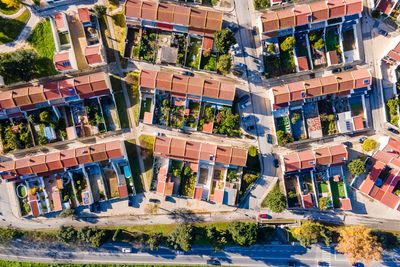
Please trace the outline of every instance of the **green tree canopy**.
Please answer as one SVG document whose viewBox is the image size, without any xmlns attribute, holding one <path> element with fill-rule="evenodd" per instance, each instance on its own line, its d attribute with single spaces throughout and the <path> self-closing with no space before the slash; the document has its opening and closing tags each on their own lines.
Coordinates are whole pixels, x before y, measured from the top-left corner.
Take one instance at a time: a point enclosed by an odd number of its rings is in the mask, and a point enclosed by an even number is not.
<svg viewBox="0 0 400 267">
<path fill-rule="evenodd" d="M 330 229 L 323 225 L 322 224 L 310 221 L 307 221 L 302 223 L 300 227 L 295 228 L 293 232 L 294 236 L 298 239 L 301 245 L 307 247 L 320 241 L 322 239 L 327 246 L 331 243 L 331 233 Z"/>
<path fill-rule="evenodd" d="M 232 240 L 239 245 L 244 246 L 248 246 L 252 245 L 256 242 L 257 238 L 257 224 L 252 222 L 250 223 L 235 221 L 230 224 L 228 228 L 230 233 L 232 237 Z"/>
<path fill-rule="evenodd" d="M 232 45 L 236 44 L 236 40 L 234 34 L 229 28 L 226 28 L 221 30 L 214 33 L 214 43 L 215 47 L 219 53 L 224 54 L 228 54 L 229 50 Z"/>
<path fill-rule="evenodd" d="M 248 152 L 249 156 L 254 157 L 256 157 L 258 152 L 258 150 L 256 146 L 253 145 L 249 147 Z"/>
<path fill-rule="evenodd" d="M 99 19 L 104 16 L 106 15 L 107 10 L 106 6 L 102 5 L 94 5 L 93 9 L 95 14 Z"/>
<path fill-rule="evenodd" d="M 147 243 L 148 246 L 151 251 L 158 250 L 160 242 L 161 242 L 162 238 L 162 234 L 160 233 L 153 233 L 148 236 Z"/>
<path fill-rule="evenodd" d="M 294 47 L 296 42 L 294 37 L 292 36 L 287 37 L 281 44 L 280 47 L 282 51 L 286 51 L 293 50 Z"/>
<path fill-rule="evenodd" d="M 0 2 L 4 3 L 7 7 L 8 8 L 19 8 L 21 5 L 21 0 L 0 0 Z"/>
<path fill-rule="evenodd" d="M 226 233 L 224 232 L 218 231 L 218 230 L 215 226 L 211 225 L 206 228 L 206 234 L 209 241 L 215 250 L 219 250 L 223 249 L 227 242 L 225 237 Z"/>
<path fill-rule="evenodd" d="M 278 213 L 279 213 L 283 212 L 286 208 L 286 197 L 280 190 L 278 182 L 268 194 L 265 199 L 264 198 L 263 205 L 264 205 L 272 211 Z"/>
<path fill-rule="evenodd" d="M 217 71 L 222 74 L 229 74 L 232 66 L 232 60 L 230 55 L 228 54 L 223 54 L 225 55 L 221 55 L 218 59 L 217 66 Z"/>
<path fill-rule="evenodd" d="M 270 0 L 254 0 L 254 5 L 256 10 L 258 10 L 266 8 L 270 6 Z"/>
<path fill-rule="evenodd" d="M 176 250 L 180 249 L 184 251 L 189 251 L 191 248 L 193 236 L 192 235 L 193 228 L 191 224 L 184 223 L 180 223 L 169 236 L 168 238 L 168 242 L 171 247 Z"/>
<path fill-rule="evenodd" d="M 366 172 L 365 167 L 364 161 L 358 158 L 359 159 L 355 159 L 348 164 L 347 166 L 350 172 L 355 176 L 357 176 L 365 172 Z"/>
<path fill-rule="evenodd" d="M 313 48 L 317 50 L 320 50 L 324 48 L 325 47 L 325 43 L 323 39 L 321 38 L 316 42 L 314 43 Z"/>
<path fill-rule="evenodd" d="M 77 233 L 76 229 L 72 226 L 61 226 L 58 230 L 56 235 L 59 241 L 66 243 L 69 243 L 75 241 L 77 238 Z"/>
<path fill-rule="evenodd" d="M 39 58 L 38 54 L 33 50 L 28 50 L 20 49 L 10 53 L 4 53 L 0 54 L 0 75 L 4 77 L 6 84 L 17 80 L 28 81 L 33 79 L 38 69 L 37 62 Z"/>
<path fill-rule="evenodd" d="M 363 151 L 368 152 L 375 150 L 377 148 L 378 144 L 374 139 L 369 138 L 367 139 L 363 142 L 362 147 Z"/>
</svg>

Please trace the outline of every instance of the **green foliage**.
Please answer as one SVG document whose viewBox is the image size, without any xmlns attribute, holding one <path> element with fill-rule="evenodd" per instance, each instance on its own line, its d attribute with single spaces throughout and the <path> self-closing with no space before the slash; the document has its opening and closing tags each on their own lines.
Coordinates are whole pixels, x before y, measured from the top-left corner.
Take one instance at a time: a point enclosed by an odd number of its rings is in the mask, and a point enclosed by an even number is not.
<svg viewBox="0 0 400 267">
<path fill-rule="evenodd" d="M 286 38 L 280 45 L 281 50 L 285 52 L 285 51 L 289 51 L 293 50 L 294 47 L 296 42 L 294 37 L 292 36 L 290 36 Z"/>
<path fill-rule="evenodd" d="M 380 17 L 380 11 L 375 9 L 371 12 L 371 16 L 376 19 Z"/>
<path fill-rule="evenodd" d="M 312 32 L 310 32 L 309 35 L 309 41 L 312 42 L 316 41 L 318 37 L 317 33 L 314 31 Z"/>
<path fill-rule="evenodd" d="M 296 112 L 292 114 L 291 120 L 292 124 L 296 124 L 297 121 L 301 118 L 301 114 L 297 112 Z"/>
<path fill-rule="evenodd" d="M 121 234 L 122 230 L 119 228 L 116 230 L 115 231 L 113 235 L 112 239 L 114 242 L 118 241 L 118 239 Z"/>
<path fill-rule="evenodd" d="M 322 210 L 327 210 L 328 208 L 328 197 L 320 197 L 318 202 L 319 206 L 319 209 Z"/>
<path fill-rule="evenodd" d="M 147 243 L 147 244 L 149 248 L 151 251 L 158 250 L 160 242 L 161 242 L 162 238 L 162 234 L 160 233 L 152 233 L 148 236 Z"/>
<path fill-rule="evenodd" d="M 349 170 L 352 174 L 352 175 L 357 176 L 361 174 L 366 172 L 365 165 L 363 160 L 358 158 L 351 161 L 347 166 Z"/>
<path fill-rule="evenodd" d="M 258 150 L 256 146 L 253 145 L 249 147 L 248 152 L 249 156 L 254 157 L 256 157 L 258 152 Z"/>
<path fill-rule="evenodd" d="M 329 246 L 332 241 L 331 233 L 332 231 L 327 227 L 319 223 L 310 221 L 306 221 L 301 224 L 301 226 L 294 229 L 293 233 L 296 239 L 298 239 L 301 245 L 307 247 L 320 241 L 324 242 L 326 246 Z"/>
<path fill-rule="evenodd" d="M 233 113 L 231 108 L 225 107 L 221 109 L 220 109 L 217 113 L 213 130 L 214 134 L 215 133 L 226 135 L 230 137 L 240 137 L 241 135 L 239 117 L 239 115 Z"/>
<path fill-rule="evenodd" d="M 325 43 L 323 39 L 324 38 L 321 38 L 313 44 L 313 48 L 317 50 L 320 50 L 324 48 L 325 47 Z"/>
<path fill-rule="evenodd" d="M 236 170 L 228 169 L 226 181 L 227 179 L 227 182 L 232 182 L 236 181 L 238 177 L 237 172 Z"/>
<path fill-rule="evenodd" d="M 74 215 L 74 211 L 75 213 L 74 209 L 64 209 L 59 215 L 60 218 L 66 218 L 71 216 Z"/>
<path fill-rule="evenodd" d="M 0 44 L 12 42 L 12 41 L 16 40 L 22 31 L 30 17 L 30 12 L 26 9 L 21 15 L 14 19 L 10 19 L 4 18 L 0 15 Z"/>
<path fill-rule="evenodd" d="M 193 236 L 192 237 L 193 228 L 191 224 L 184 223 L 180 223 L 169 236 L 168 239 L 168 243 L 173 249 L 178 250 L 189 251 L 191 248 Z"/>
<path fill-rule="evenodd" d="M 50 113 L 46 110 L 47 111 L 43 111 L 39 114 L 40 122 L 45 123 L 47 126 L 51 121 Z"/>
<path fill-rule="evenodd" d="M 282 130 L 278 130 L 276 133 L 277 138 L 278 142 L 278 144 L 283 146 L 294 141 L 294 140 L 290 133 L 286 133 Z"/>
<path fill-rule="evenodd" d="M 0 243 L 3 244 L 9 244 L 17 234 L 19 232 L 16 229 L 12 228 L 0 228 Z"/>
<path fill-rule="evenodd" d="M 269 43 L 271 44 L 268 44 L 267 48 L 267 52 L 270 54 L 275 54 L 275 47 L 273 43 Z"/>
<path fill-rule="evenodd" d="M 226 237 L 226 233 L 223 231 L 218 231 L 218 230 L 215 226 L 211 225 L 209 225 L 206 229 L 206 235 L 209 242 L 213 247 L 216 250 L 222 250 L 225 246 L 227 243 Z"/>
<path fill-rule="evenodd" d="M 286 208 L 286 198 L 284 194 L 280 191 L 279 184 L 277 183 L 272 190 L 271 190 L 263 201 L 262 206 L 264 206 L 268 208 L 272 211 L 276 213 L 280 213 L 284 211 Z"/>
<path fill-rule="evenodd" d="M 73 226 L 61 226 L 58 230 L 56 234 L 57 239 L 62 242 L 67 243 L 73 242 L 76 241 L 77 237 L 77 232 Z"/>
<path fill-rule="evenodd" d="M 77 233 L 77 237 L 80 241 L 91 244 L 94 247 L 99 247 L 104 243 L 106 235 L 105 231 L 103 230 L 86 226 L 78 231 Z"/>
<path fill-rule="evenodd" d="M 51 27 L 49 18 L 39 23 L 33 30 L 27 41 L 31 44 L 38 54 L 40 58 L 41 68 L 50 74 L 56 74 L 57 72 L 54 67 L 53 62 L 53 58 L 55 50 L 55 44 L 53 38 Z"/>
<path fill-rule="evenodd" d="M 287 195 L 288 198 L 291 199 L 297 198 L 297 194 L 293 191 L 289 191 Z"/>
<path fill-rule="evenodd" d="M 17 81 L 28 81 L 34 78 L 37 74 L 38 67 L 37 64 L 39 60 L 38 54 L 33 50 L 23 50 L 21 49 L 11 53 L 6 53 L 0 54 L 0 73 L 4 78 L 6 83 L 9 83 Z"/>
<path fill-rule="evenodd" d="M 21 0 L 1 0 L 1 2 L 5 4 L 7 7 L 8 8 L 19 8 L 21 5 Z"/>
<path fill-rule="evenodd" d="M 396 126 L 398 126 L 398 124 L 399 118 L 397 109 L 398 111 L 399 101 L 400 103 L 399 99 L 395 98 L 391 98 L 393 99 L 389 99 L 386 104 L 389 110 L 390 122 L 392 124 Z"/>
<path fill-rule="evenodd" d="M 375 150 L 377 148 L 378 144 L 374 139 L 369 138 L 365 140 L 362 145 L 362 150 L 366 152 L 369 152 Z"/>
<path fill-rule="evenodd" d="M 234 33 L 228 28 L 226 28 L 221 30 L 214 33 L 214 44 L 217 51 L 222 54 L 226 54 L 230 51 L 229 50 L 232 45 L 236 44 L 236 41 Z"/>
<path fill-rule="evenodd" d="M 235 221 L 230 224 L 229 228 L 229 233 L 230 233 L 234 242 L 241 246 L 249 246 L 255 244 L 255 243 L 257 239 L 257 224 L 252 222 L 250 223 Z"/>
<path fill-rule="evenodd" d="M 217 66 L 217 71 L 222 74 L 229 74 L 232 66 L 232 60 L 230 55 L 228 54 L 223 54 L 225 55 L 221 55 L 218 59 Z"/>
<path fill-rule="evenodd" d="M 98 18 L 100 18 L 106 15 L 107 10 L 106 6 L 102 5 L 96 5 L 98 4 L 94 5 L 93 9 L 95 14 Z"/>
<path fill-rule="evenodd" d="M 256 10 L 264 9 L 270 6 L 270 0 L 254 0 L 254 6 Z"/>
</svg>

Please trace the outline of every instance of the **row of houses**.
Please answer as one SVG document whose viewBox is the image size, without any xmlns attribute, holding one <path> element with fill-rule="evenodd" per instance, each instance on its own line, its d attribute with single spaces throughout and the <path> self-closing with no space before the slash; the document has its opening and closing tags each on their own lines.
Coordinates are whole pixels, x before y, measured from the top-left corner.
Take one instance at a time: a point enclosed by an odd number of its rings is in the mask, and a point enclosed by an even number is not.
<svg viewBox="0 0 400 267">
<path fill-rule="evenodd" d="M 123 141 L 117 140 L 108 142 L 58 151 L 6 161 L 0 163 L 0 177 L 7 182 L 12 182 L 15 188 L 15 193 L 21 208 L 22 216 L 32 215 L 36 217 L 51 212 L 58 212 L 67 208 L 74 208 L 82 205 L 87 206 L 100 201 L 104 201 L 116 198 L 126 199 L 134 190 L 130 167 Z"/>
</svg>

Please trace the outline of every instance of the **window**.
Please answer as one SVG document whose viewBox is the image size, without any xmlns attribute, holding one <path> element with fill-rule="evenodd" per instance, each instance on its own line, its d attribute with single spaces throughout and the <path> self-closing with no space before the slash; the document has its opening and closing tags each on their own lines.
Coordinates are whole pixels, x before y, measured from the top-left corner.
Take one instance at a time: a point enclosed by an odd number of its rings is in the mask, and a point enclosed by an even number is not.
<svg viewBox="0 0 400 267">
<path fill-rule="evenodd" d="M 71 63 L 69 61 L 65 61 L 61 64 L 65 67 L 67 67 L 71 66 Z"/>
<path fill-rule="evenodd" d="M 364 85 L 368 85 L 369 83 L 369 79 L 365 79 L 363 82 Z"/>
</svg>

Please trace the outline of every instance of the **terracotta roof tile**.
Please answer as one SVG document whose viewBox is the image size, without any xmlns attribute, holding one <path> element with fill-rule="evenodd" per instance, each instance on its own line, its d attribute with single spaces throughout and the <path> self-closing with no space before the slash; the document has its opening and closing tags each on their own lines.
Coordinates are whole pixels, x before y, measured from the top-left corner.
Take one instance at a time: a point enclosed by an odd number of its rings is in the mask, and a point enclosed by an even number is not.
<svg viewBox="0 0 400 267">
<path fill-rule="evenodd" d="M 90 22 L 90 16 L 89 9 L 87 8 L 78 8 L 78 15 L 80 22 L 84 23 L 89 22 Z"/>
<path fill-rule="evenodd" d="M 284 9 L 277 11 L 277 16 L 278 14 L 280 28 L 282 29 L 294 27 L 296 24 L 295 19 L 295 15 L 291 7 L 286 9 Z"/>
<path fill-rule="evenodd" d="M 164 72 L 158 72 L 156 78 L 156 88 L 162 90 L 171 91 L 172 85 L 172 79 L 173 75 L 172 73 Z"/>
<path fill-rule="evenodd" d="M 329 10 L 329 17 L 331 18 L 335 18 L 342 17 L 346 15 L 346 5 L 344 1 L 345 0 L 328 0 L 327 3 Z"/>
<path fill-rule="evenodd" d="M 32 172 L 36 174 L 41 173 L 43 173 L 49 170 L 46 164 L 46 156 L 44 155 L 37 155 L 39 156 L 34 156 L 29 158 L 29 165 L 31 168 Z"/>
<path fill-rule="evenodd" d="M 141 18 L 151 20 L 157 20 L 157 14 L 158 4 L 157 2 L 147 1 L 143 1 L 142 5 L 141 14 Z"/>
<path fill-rule="evenodd" d="M 158 7 L 158 11 L 157 20 L 165 22 L 173 23 L 174 21 L 174 10 L 175 6 L 173 5 L 168 4 L 160 3 Z"/>
<path fill-rule="evenodd" d="M 175 11 L 173 19 L 174 24 L 187 25 L 189 25 L 190 19 L 191 8 L 184 6 L 175 6 Z"/>
<path fill-rule="evenodd" d="M 295 16 L 296 22 L 296 26 L 304 25 L 309 23 L 310 21 L 311 13 L 312 15 L 309 5 L 295 5 L 294 9 L 293 9 Z"/>
<path fill-rule="evenodd" d="M 325 1 L 319 1 L 317 2 L 313 2 L 309 4 L 310 8 L 312 12 L 312 18 L 313 22 L 322 21 L 327 20 L 329 17 L 329 11 L 327 5 Z"/>
</svg>

